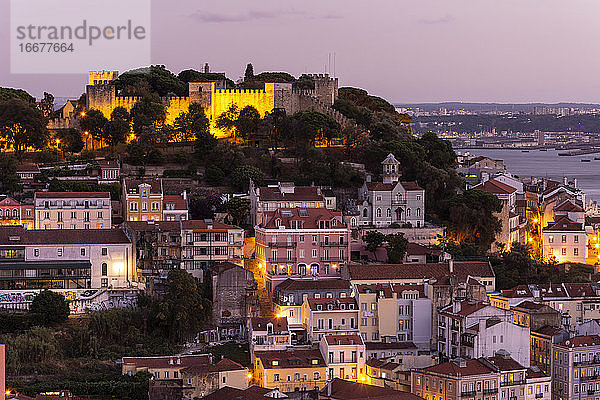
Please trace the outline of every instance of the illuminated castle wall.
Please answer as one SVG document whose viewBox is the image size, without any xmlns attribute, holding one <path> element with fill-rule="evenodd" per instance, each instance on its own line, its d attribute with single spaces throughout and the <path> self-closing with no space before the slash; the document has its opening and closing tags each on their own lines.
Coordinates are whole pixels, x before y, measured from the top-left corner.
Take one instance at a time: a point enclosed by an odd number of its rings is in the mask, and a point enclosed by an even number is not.
<svg viewBox="0 0 600 400">
<path fill-rule="evenodd" d="M 289 116 L 298 111 L 317 111 L 331 116 L 343 126 L 351 126 L 353 122 L 331 108 L 338 94 L 338 78 L 331 78 L 326 74 L 312 75 L 315 85 L 315 89 L 298 91 L 292 89 L 292 83 L 264 83 L 264 89 L 226 89 L 218 88 L 216 82 L 189 82 L 189 97 L 163 97 L 162 101 L 166 108 L 166 123 L 172 123 L 179 114 L 187 111 L 190 104 L 198 103 L 202 105 L 211 123 L 211 132 L 218 137 L 222 137 L 226 134 L 214 127 L 216 118 L 234 104 L 240 109 L 246 106 L 254 106 L 263 117 L 266 112 L 270 112 L 275 108 L 284 108 Z M 130 111 L 133 106 L 141 97 L 131 96 L 119 96 L 113 83 L 118 76 L 118 71 L 90 71 L 89 80 L 86 90 L 87 108 L 100 110 L 108 119 L 113 109 L 120 106 Z"/>
</svg>

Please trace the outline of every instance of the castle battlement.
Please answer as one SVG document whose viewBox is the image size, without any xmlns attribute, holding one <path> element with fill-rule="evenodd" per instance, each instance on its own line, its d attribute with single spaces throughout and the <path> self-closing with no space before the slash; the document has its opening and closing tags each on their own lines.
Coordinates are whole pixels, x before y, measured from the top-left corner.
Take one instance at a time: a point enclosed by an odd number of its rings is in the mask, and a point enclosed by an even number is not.
<svg viewBox="0 0 600 400">
<path fill-rule="evenodd" d="M 214 92 L 216 94 L 265 94 L 267 90 L 263 89 L 215 89 Z"/>
<path fill-rule="evenodd" d="M 114 80 L 118 79 L 119 71 L 107 71 L 101 70 L 103 71 L 88 71 L 88 85 L 96 85 L 107 84 Z"/>
</svg>

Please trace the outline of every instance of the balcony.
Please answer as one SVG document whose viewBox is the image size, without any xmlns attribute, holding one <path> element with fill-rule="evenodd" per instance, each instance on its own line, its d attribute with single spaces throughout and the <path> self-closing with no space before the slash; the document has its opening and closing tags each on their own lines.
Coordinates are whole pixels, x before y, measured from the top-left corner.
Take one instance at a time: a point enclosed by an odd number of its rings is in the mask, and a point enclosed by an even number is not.
<svg viewBox="0 0 600 400">
<path fill-rule="evenodd" d="M 271 242 L 273 243 L 269 243 L 268 246 L 274 248 L 293 248 L 297 246 L 296 242 Z"/>
<path fill-rule="evenodd" d="M 407 203 L 406 199 L 393 199 L 392 201 L 392 205 L 406 205 Z"/>
<path fill-rule="evenodd" d="M 514 386 L 523 385 L 527 382 L 524 380 L 516 380 L 514 381 L 509 381 L 501 382 L 500 385 L 501 387 Z"/>
<path fill-rule="evenodd" d="M 587 381 L 596 380 L 600 378 L 600 375 L 596 374 L 592 375 L 582 376 L 580 378 L 580 381 Z"/>
<path fill-rule="evenodd" d="M 541 391 L 540 393 L 536 393 L 535 396 L 536 400 L 537 399 L 543 398 L 543 394 Z"/>
<path fill-rule="evenodd" d="M 594 357 L 593 359 L 589 360 L 577 361 L 573 363 L 574 366 L 578 366 L 595 365 L 600 365 L 600 357 Z"/>
<path fill-rule="evenodd" d="M 267 259 L 268 262 L 273 263 L 295 263 L 297 259 L 296 258 L 296 257 L 289 258 L 287 257 L 274 257 L 276 258 L 271 257 Z"/>
<path fill-rule="evenodd" d="M 337 256 L 323 256 L 319 259 L 322 261 L 327 262 L 344 262 L 345 260 L 345 258 Z"/>
<path fill-rule="evenodd" d="M 483 390 L 483 395 L 490 395 L 499 393 L 497 388 L 488 388 Z"/>
<path fill-rule="evenodd" d="M 346 242 L 341 242 L 330 241 L 326 242 L 322 242 L 319 244 L 323 247 L 347 247 L 348 243 Z"/>
<path fill-rule="evenodd" d="M 474 389 L 473 391 L 469 391 L 461 392 L 461 397 L 465 398 L 465 397 L 469 398 L 470 397 L 474 397 L 476 396 L 476 392 Z"/>
</svg>

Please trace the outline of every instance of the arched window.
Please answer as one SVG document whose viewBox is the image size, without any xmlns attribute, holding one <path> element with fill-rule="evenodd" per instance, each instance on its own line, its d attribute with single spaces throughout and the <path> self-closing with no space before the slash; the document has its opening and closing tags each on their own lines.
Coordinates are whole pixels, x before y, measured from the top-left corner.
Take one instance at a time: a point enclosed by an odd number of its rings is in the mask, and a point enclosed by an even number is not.
<svg viewBox="0 0 600 400">
<path fill-rule="evenodd" d="M 13 209 L 13 217 L 18 217 L 18 211 L 17 209 Z"/>
<path fill-rule="evenodd" d="M 107 276 L 107 263 L 102 263 L 101 268 L 101 275 L 103 276 Z"/>
<path fill-rule="evenodd" d="M 406 217 L 410 217 L 411 215 L 411 210 L 409 207 L 406 211 Z"/>
<path fill-rule="evenodd" d="M 367 208 L 364 208 L 363 213 L 363 217 L 366 217 L 364 218 L 368 217 L 368 212 Z"/>
<path fill-rule="evenodd" d="M 389 217 L 391 217 L 391 210 L 389 207 L 386 212 L 386 216 Z"/>
<path fill-rule="evenodd" d="M 280 219 L 276 219 L 275 223 L 276 227 L 279 227 L 281 225 L 281 221 Z"/>
<path fill-rule="evenodd" d="M 310 273 L 313 275 L 318 275 L 319 273 L 319 264 L 315 263 L 312 263 L 310 269 Z"/>
<path fill-rule="evenodd" d="M 353 218 L 351 218 L 351 226 L 354 227 L 356 226 L 356 220 L 353 216 Z"/>
<path fill-rule="evenodd" d="M 416 216 L 419 217 L 421 213 L 421 212 L 420 208 L 417 208 L 416 212 Z"/>
<path fill-rule="evenodd" d="M 298 274 L 301 275 L 306 275 L 306 264 L 299 264 L 298 267 Z"/>
<path fill-rule="evenodd" d="M 377 208 L 376 213 L 376 215 L 378 218 L 381 217 L 381 209 L 379 208 Z"/>
</svg>

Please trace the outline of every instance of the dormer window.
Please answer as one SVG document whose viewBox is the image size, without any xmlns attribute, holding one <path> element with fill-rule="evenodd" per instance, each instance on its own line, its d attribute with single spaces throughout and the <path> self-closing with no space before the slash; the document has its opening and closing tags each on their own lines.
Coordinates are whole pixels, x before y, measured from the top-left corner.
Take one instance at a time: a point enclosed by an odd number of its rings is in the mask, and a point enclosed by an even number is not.
<svg viewBox="0 0 600 400">
<path fill-rule="evenodd" d="M 345 310 L 346 306 L 345 304 L 341 304 L 340 307 L 340 309 Z"/>
<path fill-rule="evenodd" d="M 353 310 L 354 308 L 354 304 L 350 303 L 349 305 L 349 309 Z"/>
<path fill-rule="evenodd" d="M 273 325 L 272 323 L 268 323 L 266 326 L 267 332 L 267 334 L 273 334 Z"/>
<path fill-rule="evenodd" d="M 320 311 L 322 310 L 322 305 L 320 304 L 319 303 L 316 307 L 317 310 Z"/>
<path fill-rule="evenodd" d="M 278 227 L 281 225 L 281 219 L 276 219 L 275 222 L 275 226 Z"/>
<path fill-rule="evenodd" d="M 279 361 L 277 360 L 272 360 L 271 364 L 273 365 L 271 366 L 277 366 L 279 365 Z"/>
<path fill-rule="evenodd" d="M 332 304 L 328 304 L 327 307 L 328 310 L 332 310 L 333 309 L 333 305 Z"/>
</svg>

